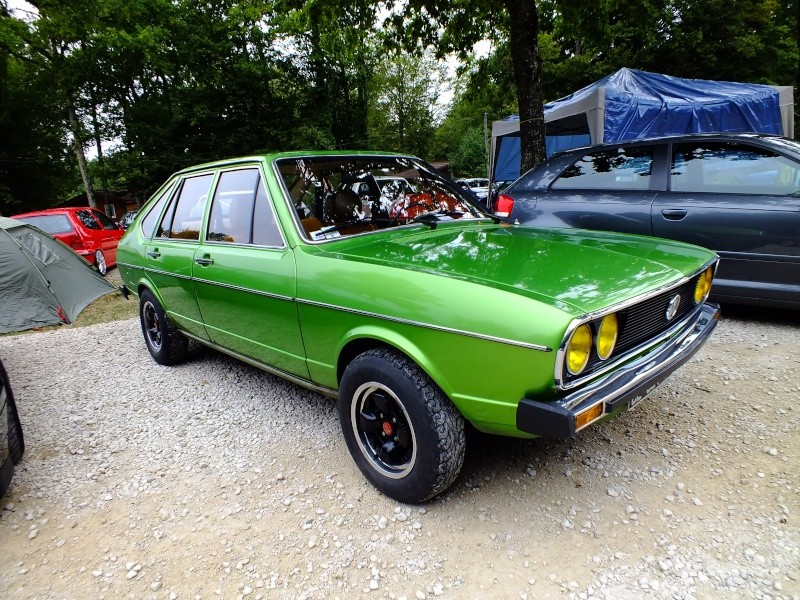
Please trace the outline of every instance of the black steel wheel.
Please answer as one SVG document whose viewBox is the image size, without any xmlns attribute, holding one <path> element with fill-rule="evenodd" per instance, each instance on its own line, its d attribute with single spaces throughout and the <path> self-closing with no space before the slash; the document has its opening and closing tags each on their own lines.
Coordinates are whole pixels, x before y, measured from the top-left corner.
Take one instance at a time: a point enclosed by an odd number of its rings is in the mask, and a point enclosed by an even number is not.
<svg viewBox="0 0 800 600">
<path fill-rule="evenodd" d="M 388 349 L 374 349 L 359 355 L 348 366 L 342 378 L 338 408 L 343 434 L 349 450 L 359 469 L 374 486 L 389 497 L 402 502 L 413 503 L 422 502 L 444 491 L 456 478 L 463 464 L 465 448 L 464 420 L 454 405 L 416 364 L 404 355 Z"/>
<path fill-rule="evenodd" d="M 188 351 L 188 339 L 180 333 L 165 312 L 153 293 L 149 290 L 144 290 L 140 297 L 140 319 L 142 330 L 148 350 L 156 362 L 163 365 L 174 365 L 183 361 Z"/>
</svg>

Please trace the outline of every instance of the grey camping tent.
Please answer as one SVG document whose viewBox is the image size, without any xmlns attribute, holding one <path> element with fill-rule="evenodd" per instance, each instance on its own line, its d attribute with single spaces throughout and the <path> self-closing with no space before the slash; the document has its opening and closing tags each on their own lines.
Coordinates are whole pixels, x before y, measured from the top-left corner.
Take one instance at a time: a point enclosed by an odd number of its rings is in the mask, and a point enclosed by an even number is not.
<svg viewBox="0 0 800 600">
<path fill-rule="evenodd" d="M 48 325 L 72 322 L 89 303 L 101 296 L 116 290 L 113 286 L 82 258 L 69 248 L 33 226 L 8 218 L 0 217 L 0 334 Z"/>
</svg>

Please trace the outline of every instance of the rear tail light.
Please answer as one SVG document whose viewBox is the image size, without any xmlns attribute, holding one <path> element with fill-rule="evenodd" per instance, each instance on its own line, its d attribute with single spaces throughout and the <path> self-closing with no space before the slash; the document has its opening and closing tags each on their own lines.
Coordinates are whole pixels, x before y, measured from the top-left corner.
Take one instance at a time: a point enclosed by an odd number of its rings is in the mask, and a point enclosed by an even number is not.
<svg viewBox="0 0 800 600">
<path fill-rule="evenodd" d="M 509 196 L 505 194 L 500 194 L 496 199 L 495 210 L 495 214 L 499 217 L 508 218 L 514 206 L 514 199 Z"/>
<path fill-rule="evenodd" d="M 67 245 L 75 250 L 79 250 L 84 249 L 84 243 L 78 235 L 70 235 L 64 240 Z"/>
</svg>

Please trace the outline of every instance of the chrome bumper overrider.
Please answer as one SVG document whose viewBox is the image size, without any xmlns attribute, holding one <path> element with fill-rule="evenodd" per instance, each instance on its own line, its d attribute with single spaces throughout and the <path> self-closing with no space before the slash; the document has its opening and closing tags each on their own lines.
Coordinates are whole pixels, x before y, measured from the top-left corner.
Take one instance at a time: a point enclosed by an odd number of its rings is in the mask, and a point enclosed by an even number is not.
<svg viewBox="0 0 800 600">
<path fill-rule="evenodd" d="M 720 315 L 718 306 L 707 302 L 689 323 L 683 331 L 642 356 L 557 400 L 550 402 L 522 399 L 517 409 L 516 426 L 521 431 L 543 437 L 566 439 L 581 429 L 576 427 L 576 416 L 602 403 L 602 410 L 597 417 L 593 418 L 587 425 L 623 407 L 632 407 L 645 397 L 672 373 L 690 359 L 706 340 L 716 325 Z"/>
</svg>

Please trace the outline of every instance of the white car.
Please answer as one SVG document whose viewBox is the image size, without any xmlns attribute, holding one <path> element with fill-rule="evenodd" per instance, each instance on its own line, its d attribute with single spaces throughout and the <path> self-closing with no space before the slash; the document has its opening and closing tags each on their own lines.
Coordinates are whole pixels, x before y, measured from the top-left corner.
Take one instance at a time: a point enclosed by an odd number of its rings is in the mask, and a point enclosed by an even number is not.
<svg viewBox="0 0 800 600">
<path fill-rule="evenodd" d="M 462 178 L 455 180 L 471 191 L 472 191 L 479 200 L 485 203 L 487 199 L 489 186 L 489 180 L 486 178 Z"/>
</svg>

